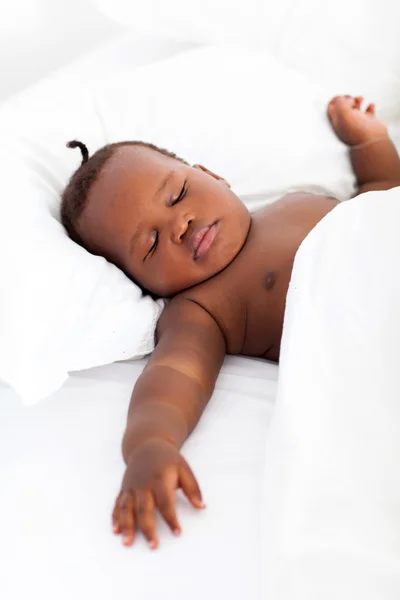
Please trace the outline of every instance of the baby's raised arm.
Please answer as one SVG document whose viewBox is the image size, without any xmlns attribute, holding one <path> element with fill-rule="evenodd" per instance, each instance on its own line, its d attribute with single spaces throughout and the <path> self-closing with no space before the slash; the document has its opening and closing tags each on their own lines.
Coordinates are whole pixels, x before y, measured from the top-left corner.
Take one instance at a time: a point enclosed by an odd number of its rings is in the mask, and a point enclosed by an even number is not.
<svg viewBox="0 0 400 600">
<path fill-rule="evenodd" d="M 396 149 L 389 137 L 386 125 L 375 117 L 375 106 L 371 103 L 365 111 L 361 110 L 362 97 L 338 96 L 331 100 L 328 106 L 328 116 L 335 132 L 339 139 L 349 146 L 351 163 L 357 179 L 358 189 L 358 194 L 369 191 L 390 189 L 400 185 L 400 159 Z"/>
<path fill-rule="evenodd" d="M 196 509 L 203 507 L 200 489 L 192 472 L 179 450 L 196 425 L 211 395 L 225 355 L 225 342 L 222 332 L 213 317 L 199 305 L 189 300 L 175 298 L 164 311 L 157 326 L 157 345 L 145 369 L 137 381 L 132 395 L 122 449 L 126 470 L 113 515 L 114 533 L 122 533 L 126 546 L 133 543 L 135 529 L 141 529 L 152 548 L 156 548 L 158 544 L 155 525 L 155 509 L 159 510 L 175 534 L 179 534 L 180 528 L 175 509 L 175 490 L 180 487 Z"/>
</svg>

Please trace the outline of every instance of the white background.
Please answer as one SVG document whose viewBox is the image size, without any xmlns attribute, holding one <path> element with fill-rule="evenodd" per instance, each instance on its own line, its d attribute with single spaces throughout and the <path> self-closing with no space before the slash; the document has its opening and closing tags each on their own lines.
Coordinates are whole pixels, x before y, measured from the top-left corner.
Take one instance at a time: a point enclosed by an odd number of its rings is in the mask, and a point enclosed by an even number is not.
<svg viewBox="0 0 400 600">
<path fill-rule="evenodd" d="M 0 102 L 45 76 L 98 45 L 110 39 L 123 31 L 122 27 L 106 19 L 91 5 L 90 0 L 0 0 Z"/>
</svg>

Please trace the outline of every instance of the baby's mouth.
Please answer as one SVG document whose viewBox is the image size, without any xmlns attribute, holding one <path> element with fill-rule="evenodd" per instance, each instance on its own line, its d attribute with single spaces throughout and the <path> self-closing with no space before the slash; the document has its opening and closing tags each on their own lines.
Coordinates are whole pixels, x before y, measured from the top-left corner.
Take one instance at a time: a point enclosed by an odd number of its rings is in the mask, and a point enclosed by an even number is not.
<svg viewBox="0 0 400 600">
<path fill-rule="evenodd" d="M 218 232 L 218 221 L 214 221 L 210 226 L 200 228 L 196 228 L 190 236 L 188 242 L 189 246 L 193 253 L 193 259 L 197 260 L 205 255 L 209 250 Z"/>
</svg>

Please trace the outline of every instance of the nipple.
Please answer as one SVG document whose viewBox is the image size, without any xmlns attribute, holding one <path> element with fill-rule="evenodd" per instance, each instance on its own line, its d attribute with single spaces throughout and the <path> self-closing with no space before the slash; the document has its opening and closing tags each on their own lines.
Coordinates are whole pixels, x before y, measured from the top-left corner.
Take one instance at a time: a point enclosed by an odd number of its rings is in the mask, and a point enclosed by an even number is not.
<svg viewBox="0 0 400 600">
<path fill-rule="evenodd" d="M 275 284 L 276 280 L 276 275 L 274 272 L 270 271 L 265 275 L 263 283 L 266 290 L 271 290 Z"/>
</svg>

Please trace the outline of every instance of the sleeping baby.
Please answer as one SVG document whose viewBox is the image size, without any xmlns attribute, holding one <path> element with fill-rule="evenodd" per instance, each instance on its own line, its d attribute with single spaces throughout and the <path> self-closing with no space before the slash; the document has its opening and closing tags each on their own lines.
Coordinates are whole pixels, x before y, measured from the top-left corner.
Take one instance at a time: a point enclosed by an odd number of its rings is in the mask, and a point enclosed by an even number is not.
<svg viewBox="0 0 400 600">
<path fill-rule="evenodd" d="M 223 178 L 200 165 L 190 165 L 171 152 L 143 142 L 130 141 L 106 145 L 89 158 L 87 148 L 80 142 L 73 141 L 68 146 L 82 149 L 83 163 L 70 179 L 62 198 L 62 221 L 70 237 L 93 254 L 104 256 L 121 269 L 146 292 L 169 301 L 157 324 L 155 349 L 133 390 L 122 447 L 126 469 L 113 514 L 114 533 L 122 534 L 124 545 L 132 545 L 136 529 L 143 533 L 152 549 L 159 545 L 154 517 L 157 509 L 176 536 L 181 530 L 176 511 L 175 490 L 180 487 L 195 509 L 204 508 L 200 487 L 179 449 L 195 427 L 213 392 L 216 380 L 226 353 L 258 357 L 278 362 L 286 298 L 295 256 L 300 244 L 321 219 L 339 204 L 335 198 L 311 193 L 291 193 L 251 215 Z M 327 107 L 328 117 L 338 138 L 348 146 L 359 193 L 387 189 L 400 185 L 400 160 L 384 124 L 376 118 L 374 104 L 362 110 L 362 97 L 334 97 Z"/>
</svg>

